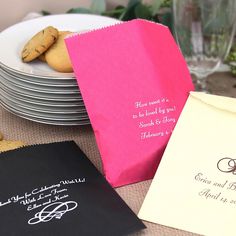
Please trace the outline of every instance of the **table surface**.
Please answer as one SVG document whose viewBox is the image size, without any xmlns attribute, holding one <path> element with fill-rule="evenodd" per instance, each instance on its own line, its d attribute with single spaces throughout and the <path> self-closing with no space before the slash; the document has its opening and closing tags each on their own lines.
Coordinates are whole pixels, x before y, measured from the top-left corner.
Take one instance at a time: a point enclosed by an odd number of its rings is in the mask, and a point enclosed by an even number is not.
<svg viewBox="0 0 236 236">
<path fill-rule="evenodd" d="M 19 140 L 23 141 L 27 144 L 36 144 L 45 143 L 68 140 L 74 140 L 81 148 L 98 169 L 102 172 L 102 165 L 100 155 L 96 143 L 93 131 L 90 125 L 86 126 L 57 126 L 41 124 L 26 120 L 16 116 L 6 111 L 0 107 L 0 131 L 4 134 L 4 138 L 8 140 Z M 137 215 L 145 196 L 152 181 L 150 180 L 115 189 L 118 193 Z M 236 78 L 232 77 L 229 73 L 215 73 L 209 77 L 208 82 L 209 87 L 214 94 L 236 97 Z M 147 229 L 133 235 L 147 235 L 170 236 L 194 236 L 195 234 L 155 224 L 144 222 L 147 227 Z M 167 209 L 171 214 L 171 209 Z"/>
</svg>

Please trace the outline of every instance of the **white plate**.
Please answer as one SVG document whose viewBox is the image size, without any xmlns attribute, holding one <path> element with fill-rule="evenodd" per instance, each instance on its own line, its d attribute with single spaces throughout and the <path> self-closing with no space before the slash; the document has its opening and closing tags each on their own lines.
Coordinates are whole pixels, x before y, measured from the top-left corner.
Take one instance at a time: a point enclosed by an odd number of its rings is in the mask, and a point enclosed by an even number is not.
<svg viewBox="0 0 236 236">
<path fill-rule="evenodd" d="M 52 93 L 46 92 L 48 93 L 42 92 L 37 92 L 29 90 L 25 88 L 21 88 L 5 80 L 3 81 L 3 77 L 0 77 L 0 87 L 1 87 L 6 90 L 10 91 L 14 94 L 31 98 L 35 98 L 40 99 L 46 101 L 82 101 L 82 97 L 78 93 L 72 94 L 60 94 Z"/>
<path fill-rule="evenodd" d="M 43 101 L 35 99 L 32 99 L 14 94 L 0 87 L 0 96 L 2 93 L 4 97 L 5 94 L 5 97 L 14 99 L 15 101 L 19 101 L 19 103 L 27 104 L 30 106 L 35 107 L 39 107 L 57 111 L 71 111 L 82 112 L 86 112 L 86 110 L 84 104 L 79 102 L 74 102 L 68 101 L 70 102 L 62 101 L 64 102 L 58 101 Z M 1 100 L 1 96 L 0 98 Z"/>
<path fill-rule="evenodd" d="M 26 89 L 33 92 L 47 93 L 58 94 L 79 94 L 80 96 L 80 92 L 78 86 L 63 87 L 59 86 L 61 87 L 46 85 L 42 85 L 27 83 L 27 82 L 10 75 L 2 71 L 0 71 L 0 77 L 2 80 L 2 82 L 6 81 L 5 82 L 13 85 L 19 88 Z M 37 78 L 34 79 L 37 80 Z"/>
<path fill-rule="evenodd" d="M 37 77 L 37 78 L 30 76 L 22 75 L 18 73 L 13 72 L 8 70 L 4 70 L 0 65 L 0 74 L 5 74 L 9 76 L 22 82 L 24 82 L 33 86 L 35 85 L 55 87 L 73 87 L 77 86 L 77 82 L 75 78 L 43 78 Z"/>
<path fill-rule="evenodd" d="M 6 99 L 17 105 L 23 107 L 21 108 L 29 109 L 33 111 L 36 111 L 48 113 L 65 114 L 75 114 L 80 115 L 85 114 L 87 115 L 86 109 L 83 107 L 76 106 L 72 107 L 67 107 L 63 106 L 57 107 L 59 106 L 51 106 L 45 105 L 39 104 L 41 105 L 36 105 L 18 98 L 14 96 L 9 96 L 4 90 L 0 88 L 0 100 L 3 99 L 3 100 Z"/>
<path fill-rule="evenodd" d="M 60 100 L 44 100 L 36 98 L 37 97 L 23 96 L 22 94 L 18 94 L 11 90 L 10 90 L 6 87 L 0 86 L 0 91 L 6 92 L 4 93 L 8 95 L 7 96 L 24 102 L 32 104 L 32 106 L 46 106 L 57 109 L 55 108 L 59 107 L 66 108 L 74 108 L 78 107 L 85 110 L 85 106 L 82 100 L 81 101 L 76 100 L 74 101 L 68 100 L 70 101 Z"/>
<path fill-rule="evenodd" d="M 53 120 L 45 119 L 40 118 L 28 115 L 24 113 L 15 111 L 15 109 L 13 109 L 6 105 L 0 100 L 0 105 L 6 110 L 13 114 L 25 119 L 36 122 L 46 124 L 54 125 L 71 126 L 80 126 L 89 125 L 90 123 L 90 121 L 89 120 L 83 121 L 57 121 Z"/>
<path fill-rule="evenodd" d="M 0 102 L 7 106 L 12 110 L 16 112 L 16 113 L 23 114 L 37 118 L 48 120 L 61 121 L 86 121 L 89 119 L 87 115 L 69 114 L 61 114 L 49 113 L 41 112 L 34 110 L 34 111 L 18 105 L 8 100 L 3 97 L 2 96 Z"/>
<path fill-rule="evenodd" d="M 62 15 L 54 15 L 46 16 L 27 21 L 22 22 L 12 26 L 8 28 L 0 33 L 0 63 L 2 67 L 6 70 L 21 74 L 35 77 L 46 78 L 50 77 L 65 78 L 70 78 L 75 75 L 72 73 L 62 73 L 56 72 L 50 68 L 47 64 L 39 61 L 38 60 L 30 63 L 23 63 L 21 60 L 21 52 L 23 47 L 28 40 L 35 34 L 39 31 L 46 27 L 50 25 L 55 27 L 60 30 L 68 30 L 73 32 L 77 32 L 86 30 L 90 30 L 108 26 L 120 22 L 116 20 L 108 17 L 99 16 L 95 15 L 79 14 L 64 14 Z"/>
</svg>

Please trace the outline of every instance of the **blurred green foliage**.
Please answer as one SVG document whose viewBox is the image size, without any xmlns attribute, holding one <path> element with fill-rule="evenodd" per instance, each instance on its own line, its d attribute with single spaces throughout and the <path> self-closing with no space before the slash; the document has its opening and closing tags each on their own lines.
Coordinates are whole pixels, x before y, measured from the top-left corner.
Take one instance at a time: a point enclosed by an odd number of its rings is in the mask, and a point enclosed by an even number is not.
<svg viewBox="0 0 236 236">
<path fill-rule="evenodd" d="M 147 4 L 140 0 L 130 0 L 126 6 L 120 5 L 116 6 L 114 9 L 106 10 L 106 0 L 92 0 L 92 4 L 91 4 L 90 8 L 81 8 L 83 7 L 73 8 L 69 9 L 66 13 L 94 14 L 98 14 L 100 15 L 112 17 L 118 19 L 122 21 L 126 21 L 138 18 L 150 20 L 156 22 L 161 23 L 168 26 L 171 31 L 172 27 L 172 19 L 171 8 L 172 0 L 153 0 L 153 3 Z M 45 11 L 40 12 L 44 15 L 49 15 L 51 12 Z M 160 9 L 165 9 L 161 12 Z"/>
</svg>

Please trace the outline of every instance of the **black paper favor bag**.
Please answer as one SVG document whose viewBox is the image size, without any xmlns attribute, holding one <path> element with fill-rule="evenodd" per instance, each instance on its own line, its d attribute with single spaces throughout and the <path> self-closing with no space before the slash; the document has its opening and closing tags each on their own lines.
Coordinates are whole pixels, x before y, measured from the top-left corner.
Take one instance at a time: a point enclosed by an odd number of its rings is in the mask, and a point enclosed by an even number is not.
<svg viewBox="0 0 236 236">
<path fill-rule="evenodd" d="M 36 235 L 51 236 L 97 235 L 102 236 L 125 235 L 141 229 L 146 228 L 143 224 L 128 207 L 124 202 L 106 181 L 75 143 L 71 142 L 65 142 L 46 144 L 26 147 L 16 150 L 7 152 L 0 154 L 0 235 L 7 236 L 17 235 L 32 236 Z"/>
</svg>

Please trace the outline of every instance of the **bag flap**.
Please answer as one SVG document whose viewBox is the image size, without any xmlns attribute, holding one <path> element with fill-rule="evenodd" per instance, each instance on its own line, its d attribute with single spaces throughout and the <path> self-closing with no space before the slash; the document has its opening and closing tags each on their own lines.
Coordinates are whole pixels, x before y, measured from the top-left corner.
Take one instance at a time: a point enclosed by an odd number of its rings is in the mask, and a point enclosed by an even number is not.
<svg viewBox="0 0 236 236">
<path fill-rule="evenodd" d="M 190 96 L 208 105 L 217 109 L 232 113 L 236 113 L 236 100 L 235 98 L 225 97 L 226 96 L 213 95 L 200 92 L 190 92 Z"/>
</svg>

